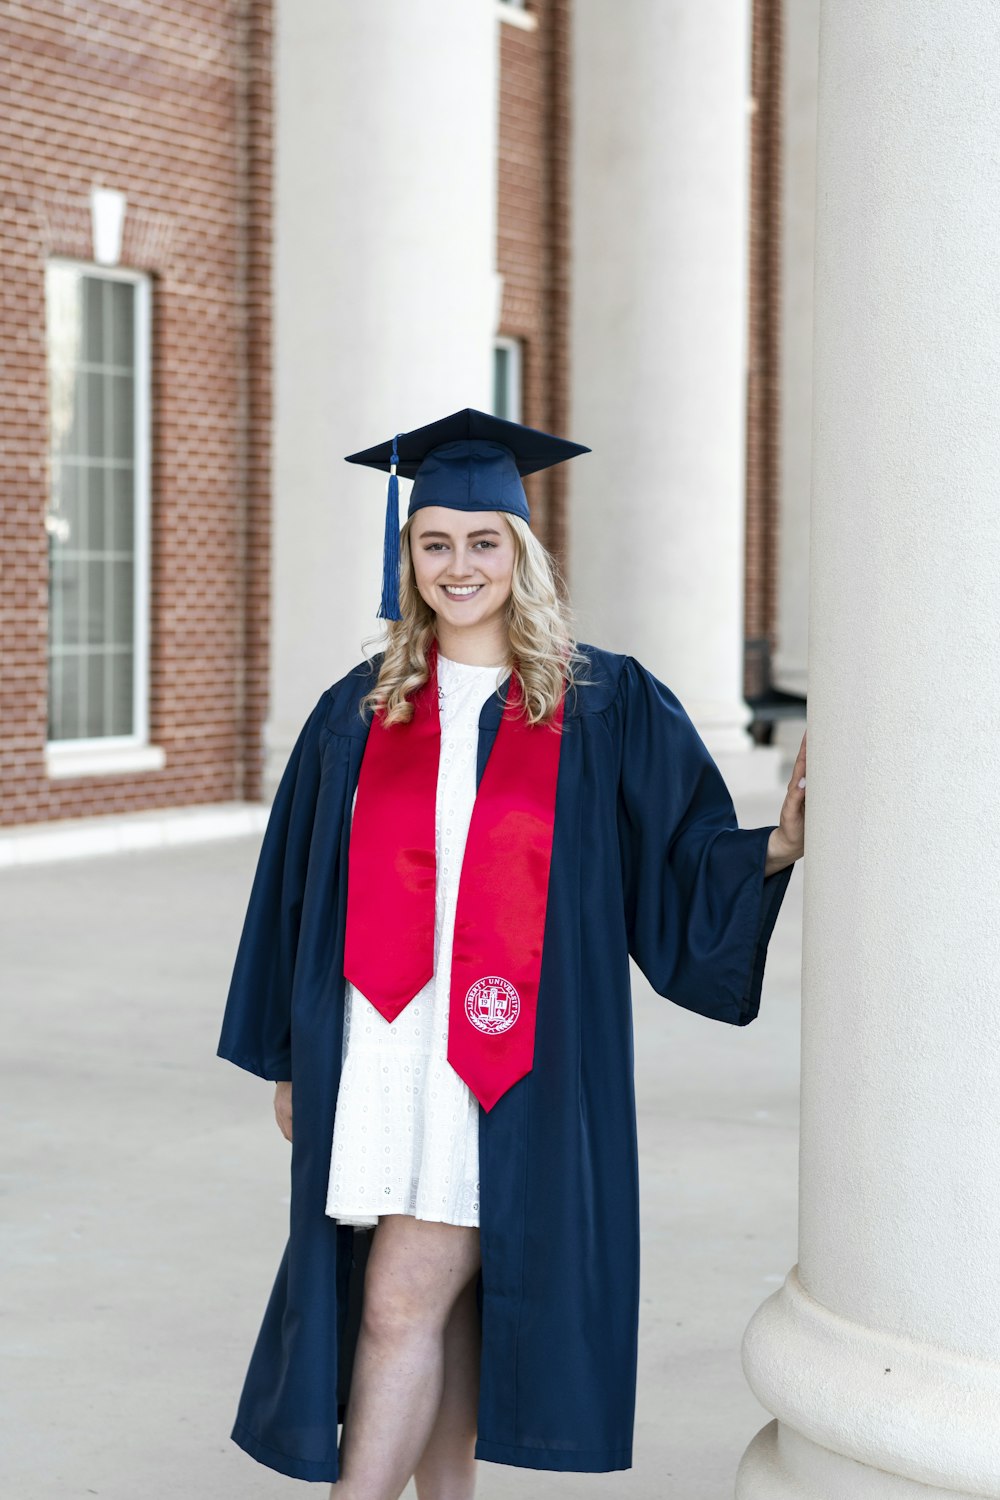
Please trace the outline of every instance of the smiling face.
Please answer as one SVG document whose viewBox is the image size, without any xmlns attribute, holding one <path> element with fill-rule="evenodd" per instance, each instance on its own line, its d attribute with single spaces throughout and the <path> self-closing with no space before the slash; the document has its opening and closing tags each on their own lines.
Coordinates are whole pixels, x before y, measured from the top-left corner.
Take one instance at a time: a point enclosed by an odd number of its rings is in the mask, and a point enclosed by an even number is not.
<svg viewBox="0 0 1000 1500">
<path fill-rule="evenodd" d="M 515 555 L 514 537 L 500 512 L 464 512 L 441 506 L 425 506 L 415 513 L 409 535 L 415 582 L 421 596 L 437 616 L 437 632 L 442 651 L 449 656 L 449 642 L 472 639 L 506 652 L 506 606 L 511 593 Z"/>
</svg>

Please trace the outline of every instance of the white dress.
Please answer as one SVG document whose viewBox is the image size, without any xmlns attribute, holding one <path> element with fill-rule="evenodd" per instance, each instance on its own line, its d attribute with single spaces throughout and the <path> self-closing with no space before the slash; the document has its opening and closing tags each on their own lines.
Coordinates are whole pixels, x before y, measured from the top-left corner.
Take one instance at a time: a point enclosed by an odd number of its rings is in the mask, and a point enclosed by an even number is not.
<svg viewBox="0 0 1000 1500">
<path fill-rule="evenodd" d="M 441 738 L 435 817 L 437 875 L 435 903 L 434 976 L 390 1023 L 350 982 L 346 982 L 342 1073 L 336 1110 L 326 1213 L 342 1223 L 373 1227 L 381 1214 L 404 1213 L 423 1219 L 466 1225 L 479 1225 L 478 1101 L 447 1060 L 450 972 L 456 901 L 464 850 L 475 797 L 479 715 L 483 705 L 507 677 L 508 668 L 457 663 L 438 653 L 438 672 Z"/>
</svg>

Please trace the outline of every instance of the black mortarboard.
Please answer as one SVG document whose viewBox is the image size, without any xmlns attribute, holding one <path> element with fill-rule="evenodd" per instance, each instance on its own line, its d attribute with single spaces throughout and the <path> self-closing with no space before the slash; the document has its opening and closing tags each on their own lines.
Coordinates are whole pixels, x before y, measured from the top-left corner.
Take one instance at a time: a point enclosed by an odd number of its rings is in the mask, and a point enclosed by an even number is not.
<svg viewBox="0 0 1000 1500">
<path fill-rule="evenodd" d="M 346 461 L 389 471 L 383 567 L 383 591 L 378 617 L 399 620 L 399 528 L 397 475 L 414 479 L 407 516 L 427 505 L 438 505 L 465 511 L 507 511 L 529 520 L 529 511 L 521 477 L 591 450 L 584 446 L 469 407 L 358 453 L 346 456 Z"/>
</svg>

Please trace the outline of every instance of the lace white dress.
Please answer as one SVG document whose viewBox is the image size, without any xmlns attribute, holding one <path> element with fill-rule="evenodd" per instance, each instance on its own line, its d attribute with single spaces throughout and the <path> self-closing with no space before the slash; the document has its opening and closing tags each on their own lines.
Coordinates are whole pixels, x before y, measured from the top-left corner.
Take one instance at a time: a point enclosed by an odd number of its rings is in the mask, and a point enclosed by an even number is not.
<svg viewBox="0 0 1000 1500">
<path fill-rule="evenodd" d="M 346 983 L 342 1073 L 336 1110 L 326 1213 L 342 1223 L 373 1227 L 381 1214 L 404 1213 L 423 1219 L 466 1225 L 479 1225 L 478 1101 L 447 1060 L 450 973 L 455 912 L 461 866 L 475 797 L 479 717 L 483 704 L 506 678 L 509 668 L 458 663 L 438 654 L 438 672 L 441 738 L 435 817 L 437 875 L 435 903 L 434 976 L 390 1024 L 350 982 Z"/>
</svg>

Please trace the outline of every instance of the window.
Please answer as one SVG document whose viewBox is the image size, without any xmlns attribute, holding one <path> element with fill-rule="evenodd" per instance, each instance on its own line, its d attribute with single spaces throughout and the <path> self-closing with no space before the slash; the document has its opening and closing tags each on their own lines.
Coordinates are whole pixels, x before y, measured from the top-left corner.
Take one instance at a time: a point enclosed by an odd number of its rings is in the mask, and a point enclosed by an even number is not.
<svg viewBox="0 0 1000 1500">
<path fill-rule="evenodd" d="M 493 415 L 517 422 L 521 422 L 521 384 L 522 346 L 519 340 L 503 337 L 494 339 Z"/>
<path fill-rule="evenodd" d="M 147 739 L 150 294 L 148 278 L 140 274 L 53 260 L 46 266 L 46 309 L 50 415 L 49 498 L 49 739 L 51 749 L 98 741 L 107 749 L 143 746 Z"/>
</svg>

